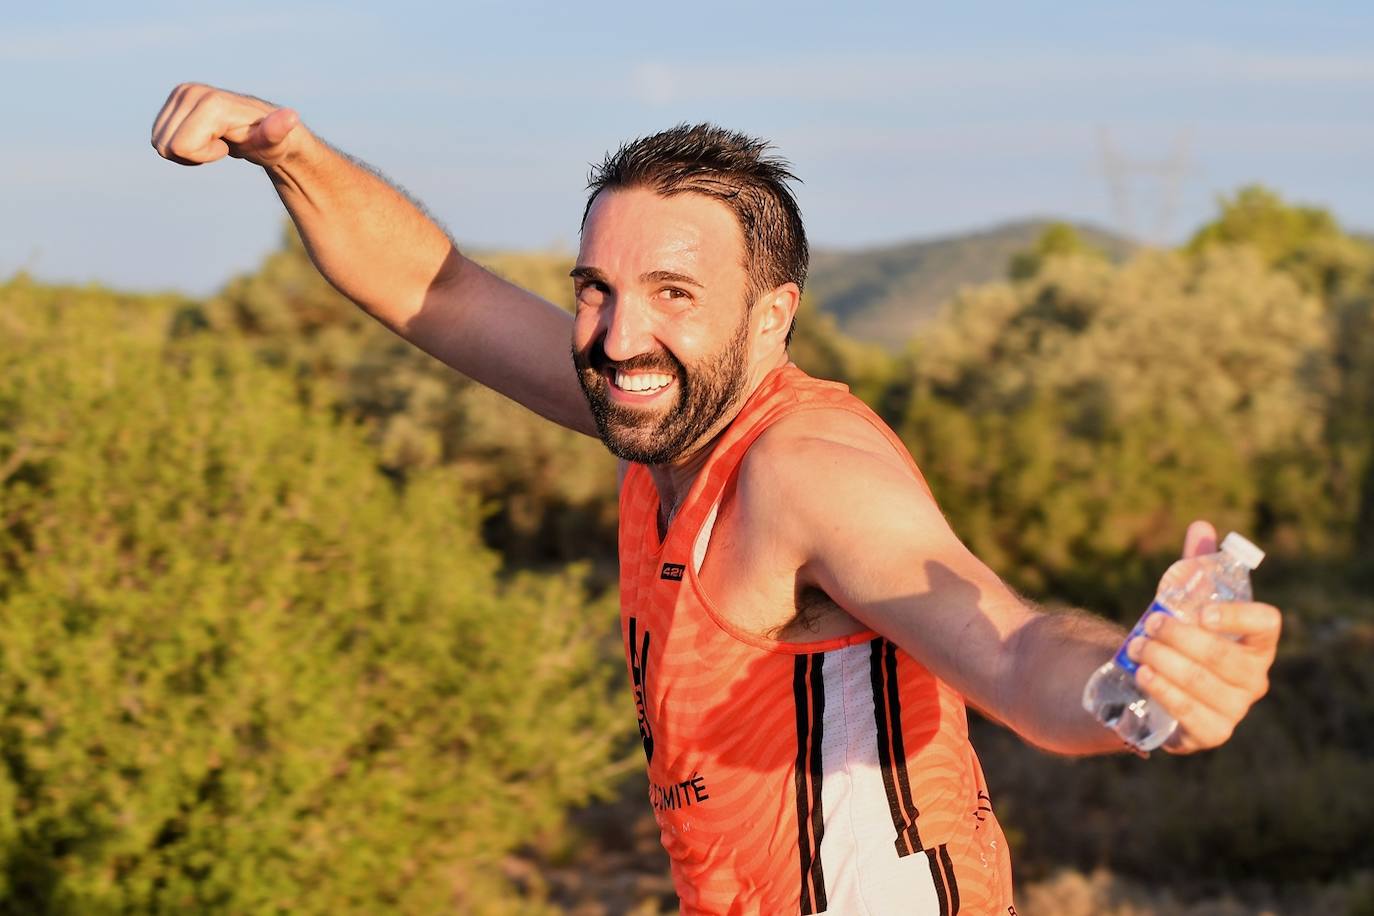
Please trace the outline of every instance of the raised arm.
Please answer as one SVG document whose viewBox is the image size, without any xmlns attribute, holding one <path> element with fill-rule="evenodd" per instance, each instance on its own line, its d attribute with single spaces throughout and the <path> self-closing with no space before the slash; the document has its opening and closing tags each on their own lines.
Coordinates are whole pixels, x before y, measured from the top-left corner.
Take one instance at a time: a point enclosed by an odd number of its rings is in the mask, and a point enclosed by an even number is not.
<svg viewBox="0 0 1374 916">
<path fill-rule="evenodd" d="M 805 427 L 786 421 L 769 430 L 749 454 L 742 470 L 740 491 L 750 517 L 773 518 L 785 506 L 793 522 L 772 530 L 789 539 L 802 583 L 820 588 L 852 616 L 896 643 L 975 705 L 1038 746 L 1061 753 L 1084 754 L 1123 750 L 1120 740 L 1083 711 L 1079 697 L 1091 673 L 1114 653 L 1126 634 L 1119 627 L 1085 613 L 1048 614 L 1020 598 L 957 540 L 928 492 L 866 423 L 854 419 L 844 442 L 807 436 Z M 1278 639 L 1279 613 L 1267 604 L 1245 603 L 1216 607 L 1224 613 L 1218 622 L 1203 627 L 1171 620 L 1144 644 L 1142 687 L 1176 716 L 1181 726 L 1165 748 L 1186 753 L 1220 744 L 1265 690 Z M 1200 551 L 1197 537 L 1189 549 Z"/>
<path fill-rule="evenodd" d="M 153 123 L 152 144 L 162 157 L 184 165 L 199 165 L 230 156 L 262 166 L 295 223 L 316 266 L 333 286 L 388 328 L 455 369 L 571 429 L 595 436 L 595 427 L 570 360 L 571 316 L 544 300 L 489 273 L 459 252 L 450 239 L 416 204 L 366 166 L 337 151 L 311 133 L 295 112 L 252 97 L 189 82 L 174 89 Z"/>
</svg>

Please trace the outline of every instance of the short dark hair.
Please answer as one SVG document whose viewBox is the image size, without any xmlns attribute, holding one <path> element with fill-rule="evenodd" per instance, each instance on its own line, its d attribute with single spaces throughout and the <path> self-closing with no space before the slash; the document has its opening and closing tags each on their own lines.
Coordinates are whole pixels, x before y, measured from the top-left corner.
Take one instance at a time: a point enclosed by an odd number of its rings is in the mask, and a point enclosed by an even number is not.
<svg viewBox="0 0 1374 916">
<path fill-rule="evenodd" d="M 583 217 L 583 225 L 598 194 L 607 189 L 646 187 L 665 197 L 685 193 L 701 193 L 724 203 L 735 215 L 744 237 L 749 305 L 765 292 L 790 281 L 803 289 L 809 264 L 809 251 L 800 211 L 788 182 L 799 182 L 786 159 L 768 153 L 773 148 L 768 142 L 706 123 L 676 127 L 626 143 L 591 170 L 588 182 L 589 195 Z M 786 338 L 790 343 L 796 319 Z"/>
</svg>

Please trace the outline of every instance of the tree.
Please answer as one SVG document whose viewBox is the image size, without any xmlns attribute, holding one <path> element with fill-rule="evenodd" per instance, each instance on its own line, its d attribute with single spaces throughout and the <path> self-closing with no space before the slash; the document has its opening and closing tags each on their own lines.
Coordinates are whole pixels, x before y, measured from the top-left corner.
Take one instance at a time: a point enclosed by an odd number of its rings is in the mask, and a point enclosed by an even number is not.
<svg viewBox="0 0 1374 916">
<path fill-rule="evenodd" d="M 1034 246 L 1013 256 L 1008 269 L 1009 277 L 1013 280 L 1026 280 L 1036 275 L 1047 260 L 1058 257 L 1092 257 L 1106 259 L 1105 253 L 1087 243 L 1072 225 L 1062 222 L 1053 222 L 1043 231 Z"/>
<path fill-rule="evenodd" d="M 957 297 L 945 319 L 920 341 L 913 357 L 914 393 L 902 431 L 948 512 L 978 554 L 1034 592 L 1110 607 L 1151 577 L 1189 519 L 1201 515 L 1288 545 L 1322 545 L 1331 505 L 1322 498 L 1321 438 L 1330 353 L 1319 301 L 1248 251 L 1226 247 L 1193 260 L 1173 253 L 1149 253 L 1118 269 L 1093 257 L 1061 257 L 1046 262 L 1035 277 L 1019 284 L 986 286 Z"/>
</svg>

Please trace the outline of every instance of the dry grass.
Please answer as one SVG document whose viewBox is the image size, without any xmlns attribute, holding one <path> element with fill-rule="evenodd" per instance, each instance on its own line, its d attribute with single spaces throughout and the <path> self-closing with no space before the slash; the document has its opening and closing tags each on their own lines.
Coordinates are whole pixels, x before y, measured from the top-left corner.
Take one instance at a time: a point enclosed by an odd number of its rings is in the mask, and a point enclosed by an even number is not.
<svg viewBox="0 0 1374 916">
<path fill-rule="evenodd" d="M 1044 880 L 1025 884 L 1017 891 L 1018 911 L 1022 916 L 1311 916 L 1315 914 L 1364 914 L 1370 912 L 1374 879 L 1367 875 L 1358 876 L 1346 883 L 1321 887 L 1274 889 L 1253 889 L 1191 899 L 1170 889 L 1157 889 L 1115 876 L 1103 870 L 1085 874 L 1065 869 Z"/>
</svg>

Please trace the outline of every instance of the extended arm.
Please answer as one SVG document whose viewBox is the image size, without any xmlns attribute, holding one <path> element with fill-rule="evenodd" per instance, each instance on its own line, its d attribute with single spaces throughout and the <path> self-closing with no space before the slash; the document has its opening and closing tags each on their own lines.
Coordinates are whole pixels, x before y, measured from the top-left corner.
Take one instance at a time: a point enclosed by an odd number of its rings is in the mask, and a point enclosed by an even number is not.
<svg viewBox="0 0 1374 916">
<path fill-rule="evenodd" d="M 183 84 L 172 92 L 153 125 L 152 144 L 164 158 L 186 165 L 199 165 L 231 155 L 262 166 L 300 232 L 313 261 L 330 283 L 381 323 L 449 365 L 560 424 L 593 436 L 596 431 L 570 361 L 571 317 L 553 305 L 485 271 L 458 251 L 446 234 L 409 199 L 373 172 L 315 137 L 292 111 L 257 99 L 196 84 Z"/>
<path fill-rule="evenodd" d="M 752 449 L 741 477 L 741 493 L 751 504 L 750 514 L 786 509 L 793 519 L 775 530 L 789 535 L 803 581 L 821 589 L 857 620 L 888 637 L 980 708 L 1038 746 L 1061 753 L 1084 754 L 1123 750 L 1121 742 L 1082 710 L 1080 696 L 1090 674 L 1117 650 L 1125 634 L 1120 628 L 1084 613 L 1047 614 L 1017 596 L 955 537 L 927 490 L 863 421 L 854 420 L 848 440 L 808 438 L 802 428 L 779 423 Z M 1213 630 L 1172 621 L 1144 646 L 1144 687 L 1180 719 L 1180 728 L 1168 748 L 1186 752 L 1220 744 L 1265 688 L 1278 631 L 1277 611 L 1263 604 L 1226 606 L 1226 617 Z M 1238 643 L 1225 637 L 1227 632 L 1243 635 Z M 1171 665 L 1171 677 L 1159 673 Z"/>
</svg>

